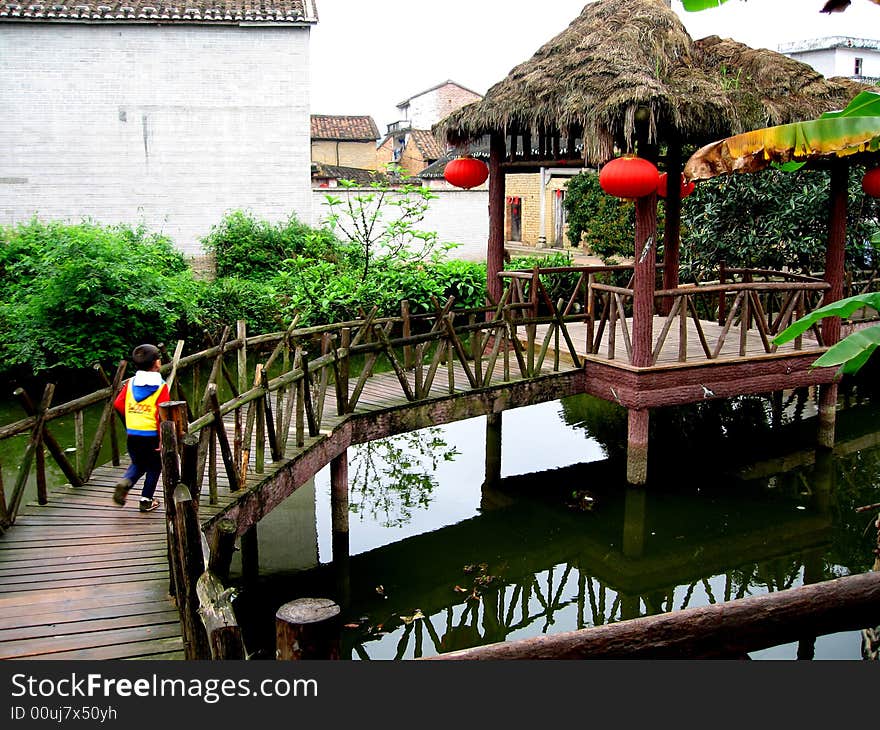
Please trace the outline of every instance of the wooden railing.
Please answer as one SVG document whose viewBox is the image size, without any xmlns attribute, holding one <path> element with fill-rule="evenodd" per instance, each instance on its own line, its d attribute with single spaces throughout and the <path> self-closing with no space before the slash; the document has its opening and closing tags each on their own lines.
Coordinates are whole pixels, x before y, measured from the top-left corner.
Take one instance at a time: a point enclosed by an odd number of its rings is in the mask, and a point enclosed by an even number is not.
<svg viewBox="0 0 880 730">
<path fill-rule="evenodd" d="M 243 321 L 238 323 L 235 339 L 226 327 L 219 341 L 200 351 L 183 356 L 185 341 L 178 341 L 172 354 L 160 345 L 165 361 L 162 370 L 173 400 L 186 404 L 181 431 L 198 436 L 197 488 L 207 480 L 209 502 L 217 502 L 218 469 L 224 469 L 232 492 L 243 487 L 248 472 L 263 474 L 267 455 L 274 462 L 321 432 L 328 420 L 354 412 L 371 377 L 381 370 L 394 372 L 400 396 L 413 403 L 440 392 L 454 393 L 518 379 L 533 378 L 550 368 L 560 370 L 560 341 L 577 363 L 577 354 L 558 310 L 531 319 L 524 314 L 531 308 L 508 291 L 496 306 L 454 311 L 452 297 L 442 304 L 434 300 L 433 312 L 412 314 L 408 302 L 403 302 L 400 317 L 378 317 L 375 309 L 354 321 L 300 328 L 296 317 L 286 331 L 248 337 Z M 14 522 L 32 468 L 35 463 L 39 504 L 48 502 L 44 453 L 47 448 L 69 482 L 76 487 L 90 479 L 105 441 L 110 439 L 113 465 L 121 463 L 113 403 L 126 375 L 127 361 L 120 362 L 112 382 L 96 367 L 105 388 L 62 405 L 52 406 L 55 384 L 48 384 L 37 406 L 21 388 L 16 392 L 27 417 L 0 428 L 0 441 L 28 432 L 30 436 L 7 506 L 0 479 L 0 521 L 7 526 Z M 71 415 L 77 423 L 73 464 L 50 431 L 51 422 Z M 545 339 L 523 345 L 518 336 L 520 326 L 534 327 L 539 323 L 549 325 Z M 102 411 L 88 445 L 86 441 L 85 410 L 100 407 Z M 226 416 L 232 421 L 230 430 L 223 422 Z M 180 378 L 186 372 L 187 386 Z"/>
<path fill-rule="evenodd" d="M 722 269 L 718 280 L 655 291 L 654 313 L 667 313 L 653 341 L 652 364 L 656 364 L 673 328 L 677 326 L 678 362 L 687 362 L 695 357 L 688 353 L 688 338 L 695 336 L 701 345 L 699 359 L 717 359 L 731 339 L 739 340 L 734 354 L 746 357 L 750 331 L 756 332 L 765 353 L 777 352 L 772 338 L 792 322 L 820 305 L 823 292 L 830 287 L 826 282 L 806 275 L 757 269 Z M 527 311 L 534 322 L 542 312 L 566 321 L 582 321 L 586 327 L 584 350 L 588 355 L 602 355 L 611 360 L 618 358 L 623 348 L 627 362 L 632 362 L 633 277 L 626 285 L 603 282 L 602 278 L 624 279 L 633 271 L 631 266 L 604 267 L 567 267 L 502 273 L 515 302 L 528 303 Z M 548 295 L 549 281 L 559 297 L 555 306 Z M 823 345 L 819 327 L 810 329 L 819 347 Z M 802 349 L 804 340 L 801 336 L 793 343 L 794 350 Z M 689 320 L 697 334 L 689 334 Z"/>
</svg>

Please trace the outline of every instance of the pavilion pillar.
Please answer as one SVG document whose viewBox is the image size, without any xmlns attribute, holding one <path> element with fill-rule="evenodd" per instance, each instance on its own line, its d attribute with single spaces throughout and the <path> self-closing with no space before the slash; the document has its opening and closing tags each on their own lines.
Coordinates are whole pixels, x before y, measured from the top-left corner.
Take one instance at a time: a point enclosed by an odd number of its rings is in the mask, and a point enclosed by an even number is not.
<svg viewBox="0 0 880 730">
<path fill-rule="evenodd" d="M 680 144 L 676 141 L 669 144 L 667 154 L 667 193 L 665 202 L 664 251 L 663 288 L 668 290 L 677 288 L 679 281 L 681 213 L 681 197 L 680 184 L 682 168 L 681 151 Z M 672 298 L 663 298 L 659 303 L 661 315 L 668 315 L 671 310 L 672 304 Z"/>
<path fill-rule="evenodd" d="M 487 414 L 486 431 L 486 452 L 485 485 L 493 489 L 497 487 L 501 477 L 502 453 L 502 412 L 492 413 Z"/>
<path fill-rule="evenodd" d="M 648 446 L 648 438 L 650 414 L 649 409 L 628 409 L 627 458 L 627 481 L 630 485 L 641 486 L 647 484 Z"/>
<path fill-rule="evenodd" d="M 823 306 L 840 300 L 843 295 L 848 188 L 848 164 L 846 160 L 835 159 L 831 166 L 829 236 L 826 250 L 825 271 L 825 279 L 830 285 L 823 298 Z M 833 448 L 835 439 L 836 406 L 838 390 L 837 382 L 819 386 L 819 428 L 817 436 L 817 445 L 821 448 Z M 829 317 L 822 320 L 822 336 L 825 346 L 831 346 L 840 341 L 841 322 L 839 317 Z"/>
<path fill-rule="evenodd" d="M 489 177 L 489 232 L 487 254 L 487 292 L 493 304 L 499 302 L 502 295 L 502 285 L 498 274 L 504 268 L 504 225 L 505 203 L 505 176 L 501 166 L 506 152 L 505 135 L 494 131 L 490 136 Z"/>
<path fill-rule="evenodd" d="M 636 201 L 636 225 L 635 248 L 632 341 L 632 365 L 639 367 L 647 367 L 652 365 L 654 300 L 656 268 L 656 250 L 657 194 L 653 193 Z"/>
</svg>

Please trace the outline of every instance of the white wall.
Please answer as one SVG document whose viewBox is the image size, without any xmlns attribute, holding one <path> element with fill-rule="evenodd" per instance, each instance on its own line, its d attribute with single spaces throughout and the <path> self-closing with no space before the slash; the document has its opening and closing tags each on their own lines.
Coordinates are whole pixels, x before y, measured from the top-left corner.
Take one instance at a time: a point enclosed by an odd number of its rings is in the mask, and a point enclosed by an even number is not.
<svg viewBox="0 0 880 730">
<path fill-rule="evenodd" d="M 267 220 L 281 220 L 294 211 L 305 221 L 311 216 L 308 28 L 234 27 L 1 23 L 0 32 L 0 104 L 5 132 L 0 141 L 0 223 L 11 224 L 32 217 L 78 220 L 86 216 L 103 223 L 144 223 L 171 236 L 181 250 L 194 255 L 200 252 L 199 240 L 229 209 L 248 208 Z"/>
<path fill-rule="evenodd" d="M 430 207 L 424 220 L 416 226 L 421 230 L 437 232 L 441 241 L 462 244 L 450 253 L 450 257 L 468 260 L 485 261 L 489 229 L 488 212 L 488 192 L 484 190 L 432 190 L 438 197 L 430 202 Z M 312 224 L 316 226 L 326 217 L 328 210 L 325 204 L 325 196 L 329 193 L 335 196 L 344 195 L 339 189 L 328 190 L 314 189 L 312 208 L 313 213 Z"/>
<path fill-rule="evenodd" d="M 841 47 L 842 48 L 814 50 L 788 53 L 791 57 L 808 64 L 827 78 L 837 76 L 852 77 L 855 72 L 855 58 L 863 58 L 862 76 L 874 78 L 880 77 L 880 51 L 874 49 Z"/>
</svg>

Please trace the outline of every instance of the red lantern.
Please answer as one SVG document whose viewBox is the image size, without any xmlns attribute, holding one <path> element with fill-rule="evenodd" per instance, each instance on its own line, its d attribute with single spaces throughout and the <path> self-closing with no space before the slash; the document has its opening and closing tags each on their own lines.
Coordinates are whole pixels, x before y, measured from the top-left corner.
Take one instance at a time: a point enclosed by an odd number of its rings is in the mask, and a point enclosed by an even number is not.
<svg viewBox="0 0 880 730">
<path fill-rule="evenodd" d="M 599 183 L 604 192 L 610 195 L 623 198 L 639 198 L 649 195 L 657 190 L 659 177 L 657 168 L 649 161 L 635 157 L 620 157 L 609 162 L 602 169 L 599 175 Z"/>
<path fill-rule="evenodd" d="M 694 191 L 695 187 L 695 183 L 691 181 L 686 182 L 681 178 L 680 193 L 680 199 L 684 199 Z M 666 198 L 667 192 L 667 173 L 663 173 L 659 175 L 657 192 L 659 197 Z"/>
<path fill-rule="evenodd" d="M 472 157 L 465 156 L 454 159 L 447 163 L 444 172 L 444 178 L 452 185 L 466 189 L 475 187 L 483 183 L 488 177 L 489 172 L 486 164 Z"/>
<path fill-rule="evenodd" d="M 880 197 L 880 167 L 876 167 L 865 173 L 862 182 L 863 191 L 868 195 L 875 198 Z"/>
</svg>

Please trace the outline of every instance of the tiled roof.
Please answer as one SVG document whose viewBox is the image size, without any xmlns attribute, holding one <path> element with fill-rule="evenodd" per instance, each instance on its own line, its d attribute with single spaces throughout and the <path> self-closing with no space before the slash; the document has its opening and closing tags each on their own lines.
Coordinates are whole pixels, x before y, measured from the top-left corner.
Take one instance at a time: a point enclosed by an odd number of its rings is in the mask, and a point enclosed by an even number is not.
<svg viewBox="0 0 880 730">
<path fill-rule="evenodd" d="M 379 136 L 378 127 L 371 116 L 346 116 L 324 115 L 311 115 L 311 138 L 317 140 L 375 141 Z"/>
<path fill-rule="evenodd" d="M 443 155 L 444 150 L 433 135 L 430 130 L 411 130 L 411 139 L 415 144 L 421 154 L 423 159 L 428 160 L 435 160 Z"/>
<path fill-rule="evenodd" d="M 199 23 L 218 24 L 261 23 L 315 23 L 318 19 L 314 0 L 50 0 L 46 2 L 34 2 L 30 0 L 0 0 L 0 21 L 64 22 L 157 23 L 167 24 L 174 23 L 188 24 Z"/>
<path fill-rule="evenodd" d="M 352 180 L 365 187 L 374 182 L 384 182 L 389 180 L 386 172 L 339 166 L 328 165 L 323 163 L 312 163 L 311 179 L 343 179 Z M 390 181 L 393 186 L 405 183 L 418 185 L 421 181 L 415 177 L 399 179 L 394 179 Z"/>
</svg>

